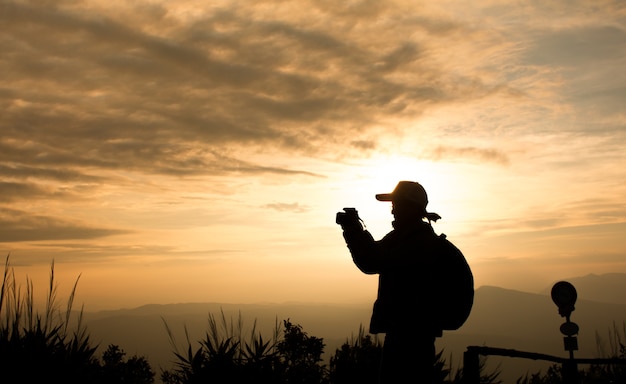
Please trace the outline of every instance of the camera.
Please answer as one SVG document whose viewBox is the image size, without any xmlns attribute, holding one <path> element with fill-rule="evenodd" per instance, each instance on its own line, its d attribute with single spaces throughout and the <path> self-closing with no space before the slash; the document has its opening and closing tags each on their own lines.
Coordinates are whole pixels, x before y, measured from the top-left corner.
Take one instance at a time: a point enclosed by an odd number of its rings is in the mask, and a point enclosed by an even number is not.
<svg viewBox="0 0 626 384">
<path fill-rule="evenodd" d="M 342 213 L 341 211 L 336 214 L 336 223 L 343 227 L 342 228 L 354 226 L 360 226 L 360 219 L 357 212 L 356 208 L 344 208 Z"/>
</svg>

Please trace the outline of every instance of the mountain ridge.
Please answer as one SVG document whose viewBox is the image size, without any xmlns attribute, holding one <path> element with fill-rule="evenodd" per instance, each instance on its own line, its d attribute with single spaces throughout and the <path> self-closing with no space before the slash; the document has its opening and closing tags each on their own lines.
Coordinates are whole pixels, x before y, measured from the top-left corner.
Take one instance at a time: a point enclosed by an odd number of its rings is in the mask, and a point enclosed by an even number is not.
<svg viewBox="0 0 626 384">
<path fill-rule="evenodd" d="M 237 326 L 240 317 L 244 338 L 253 328 L 265 336 L 270 335 L 287 319 L 300 326 L 310 335 L 322 338 L 325 344 L 326 358 L 334 354 L 335 350 L 359 332 L 359 328 L 367 330 L 371 313 L 371 303 L 359 303 L 348 305 L 325 303 L 267 303 L 257 304 L 197 303 L 148 304 L 134 308 L 93 312 L 85 312 L 84 319 L 93 340 L 100 345 L 99 353 L 110 344 L 117 344 L 129 355 L 141 355 L 148 359 L 156 372 L 171 368 L 174 358 L 173 345 L 187 349 L 187 330 L 193 349 L 197 347 L 207 328 L 209 315 L 213 316 L 220 326 Z M 451 361 L 458 365 L 462 360 L 462 354 L 469 345 L 487 346 L 566 356 L 559 328 L 564 321 L 546 290 L 536 293 L 487 285 L 476 288 L 474 308 L 465 325 L 459 331 L 445 332 L 443 338 L 437 340 L 437 350 L 444 350 Z M 616 325 L 626 322 L 626 304 L 590 301 L 587 288 L 579 289 L 578 285 L 585 286 L 593 277 L 580 280 L 570 279 L 578 290 L 579 298 L 570 319 L 580 325 L 578 357 L 599 357 L 612 351 L 599 351 L 599 340 L 610 336 Z M 488 366 L 495 367 L 500 363 L 505 383 L 512 382 L 521 375 L 547 369 L 548 363 L 490 357 Z M 174 336 L 174 340 L 169 340 L 166 325 Z"/>
</svg>

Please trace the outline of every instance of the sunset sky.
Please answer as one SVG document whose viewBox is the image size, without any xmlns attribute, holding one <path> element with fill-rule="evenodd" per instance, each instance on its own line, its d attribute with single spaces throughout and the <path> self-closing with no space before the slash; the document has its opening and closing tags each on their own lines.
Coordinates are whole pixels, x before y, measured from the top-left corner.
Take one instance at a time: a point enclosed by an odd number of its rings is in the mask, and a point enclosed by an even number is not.
<svg viewBox="0 0 626 384">
<path fill-rule="evenodd" d="M 334 218 L 343 207 L 356 207 L 376 239 L 391 230 L 390 204 L 376 201 L 373 194 L 390 192 L 399 180 L 420 181 L 429 193 L 429 208 L 444 218 L 433 226 L 462 248 L 474 271 L 476 286 L 491 285 L 537 292 L 567 277 L 626 271 L 626 4 L 623 0 L 551 1 L 244 1 L 1 0 L 0 9 L 0 250 L 10 261 L 20 282 L 28 275 L 37 290 L 45 291 L 52 259 L 62 295 L 80 274 L 77 299 L 87 310 L 114 309 L 145 304 L 213 301 L 240 303 L 302 301 L 341 303 L 372 302 L 376 293 L 377 277 L 360 274 L 352 262 Z"/>
</svg>

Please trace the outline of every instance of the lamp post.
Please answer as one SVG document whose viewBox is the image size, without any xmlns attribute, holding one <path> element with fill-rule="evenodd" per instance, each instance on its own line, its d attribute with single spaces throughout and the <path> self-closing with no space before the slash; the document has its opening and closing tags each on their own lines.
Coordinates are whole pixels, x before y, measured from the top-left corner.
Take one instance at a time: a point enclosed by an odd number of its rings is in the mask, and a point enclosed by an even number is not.
<svg viewBox="0 0 626 384">
<path fill-rule="evenodd" d="M 575 384 L 579 383 L 577 365 L 574 359 L 574 351 L 578 349 L 578 343 L 576 335 L 578 334 L 579 329 L 578 325 L 570 320 L 571 313 L 575 310 L 575 303 L 577 299 L 577 293 L 575 287 L 570 283 L 565 281 L 561 281 L 552 286 L 551 295 L 553 302 L 557 305 L 559 314 L 567 320 L 560 326 L 560 330 L 564 337 L 564 349 L 569 352 L 570 360 L 563 364 L 563 374 L 564 382 L 568 384 Z"/>
</svg>

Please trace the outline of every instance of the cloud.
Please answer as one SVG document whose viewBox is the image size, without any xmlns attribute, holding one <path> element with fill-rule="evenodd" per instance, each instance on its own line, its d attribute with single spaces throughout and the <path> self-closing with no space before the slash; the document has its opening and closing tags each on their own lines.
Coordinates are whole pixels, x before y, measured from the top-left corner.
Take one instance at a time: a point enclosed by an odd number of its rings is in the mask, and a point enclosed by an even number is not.
<svg viewBox="0 0 626 384">
<path fill-rule="evenodd" d="M 581 65 L 597 67 L 600 61 L 618 60 L 622 62 L 626 48 L 624 42 L 626 38 L 626 29 L 613 25 L 581 25 L 566 28 L 537 31 L 543 35 L 535 37 L 536 44 L 524 54 L 527 60 L 533 64 L 554 65 L 569 67 L 577 67 Z"/>
<path fill-rule="evenodd" d="M 448 160 L 463 159 L 471 159 L 486 162 L 490 162 L 502 165 L 508 165 L 510 162 L 509 157 L 504 153 L 495 149 L 471 147 L 447 147 L 439 146 L 429 151 L 426 151 L 426 156 L 435 160 L 440 160 L 444 159 Z"/>
<path fill-rule="evenodd" d="M 114 235 L 128 233 L 128 231 L 116 229 L 101 228 L 43 215 L 32 214 L 25 211 L 6 208 L 0 208 L 0 242 L 17 242 L 51 240 L 86 239 L 94 239 Z"/>
<path fill-rule="evenodd" d="M 0 203 L 13 202 L 17 200 L 32 199 L 46 197 L 50 197 L 54 194 L 50 190 L 32 183 L 1 182 L 0 183 L 0 190 L 3 192 L 0 196 Z M 62 194 L 60 192 L 57 197 Z"/>
<path fill-rule="evenodd" d="M 129 15 L 121 11 L 117 21 L 104 9 L 96 16 L 79 8 L 34 6 L 23 3 L 8 3 L 3 21 L 9 37 L 4 43 L 3 50 L 11 59 L 2 61 L 3 72 L 11 75 L 3 93 L 9 106 L 2 123 L 13 128 L 10 136 L 17 141 L 35 140 L 37 144 L 55 149 L 62 143 L 79 148 L 92 165 L 106 168 L 115 163 L 111 158 L 128 155 L 124 149 L 141 144 L 145 158 L 171 158 L 191 145 L 214 149 L 226 145 L 272 146 L 294 151 L 316 151 L 320 144 L 348 134 L 367 131 L 386 114 L 418 114 L 422 102 L 434 103 L 454 99 L 461 84 L 456 80 L 447 84 L 429 61 L 429 50 L 416 42 L 390 39 L 383 50 L 350 30 L 328 29 L 315 25 L 300 25 L 292 20 L 279 18 L 253 19 L 243 10 L 218 9 L 211 13 L 210 7 L 192 23 L 182 24 L 162 11 L 142 16 L 143 23 L 123 23 Z M 345 11 L 325 9 L 357 22 L 359 17 L 372 18 L 366 13 L 347 16 Z M 162 24 L 168 25 L 164 30 L 155 30 Z M 166 152 L 162 147 L 165 143 L 172 149 Z M 45 130 L 46 135 L 32 135 Z"/>
<path fill-rule="evenodd" d="M 281 212 L 288 212 L 301 213 L 306 212 L 310 210 L 310 208 L 306 206 L 299 203 L 271 203 L 264 206 L 267 208 L 272 209 Z"/>
<path fill-rule="evenodd" d="M 92 241 L 83 241 L 79 238 L 69 242 L 61 240 L 54 240 L 54 242 L 39 241 L 29 248 L 10 252 L 12 266 L 23 266 L 48 263 L 52 260 L 62 263 L 82 262 L 86 261 L 93 262 L 100 262 L 106 260 L 118 262 L 124 259 L 135 258 L 146 264 L 176 263 L 178 265 L 186 263 L 209 262 L 218 262 L 223 261 L 224 256 L 238 253 L 241 251 L 229 249 L 204 249 L 196 251 L 184 251 L 177 247 L 158 245 L 134 244 L 127 245 L 111 244 L 107 242 L 99 243 Z M 165 254 L 170 255 L 170 260 L 161 257 Z"/>
<path fill-rule="evenodd" d="M 100 182 L 105 180 L 104 177 L 86 174 L 75 170 L 65 169 L 55 169 L 47 167 L 43 164 L 38 167 L 33 166 L 0 164 L 0 174 L 3 178 L 20 179 L 42 179 L 68 182 L 72 181 L 95 182 Z M 8 148 L 0 144 L 0 152 L 5 154 L 9 151 L 2 151 Z M 9 163 L 10 155 L 4 158 Z"/>
</svg>

